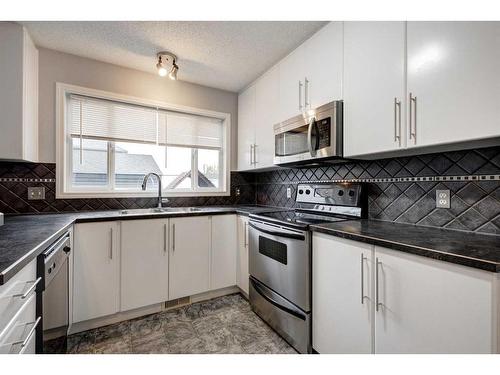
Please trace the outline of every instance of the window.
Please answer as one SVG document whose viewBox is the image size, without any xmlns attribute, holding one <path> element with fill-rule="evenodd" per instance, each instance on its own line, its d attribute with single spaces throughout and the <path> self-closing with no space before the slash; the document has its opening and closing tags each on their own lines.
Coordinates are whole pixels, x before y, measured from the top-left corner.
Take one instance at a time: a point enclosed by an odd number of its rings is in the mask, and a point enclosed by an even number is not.
<svg viewBox="0 0 500 375">
<path fill-rule="evenodd" d="M 167 196 L 229 195 L 229 114 L 217 113 L 189 108 L 172 107 L 166 104 L 160 105 L 99 91 L 58 84 L 58 103 L 59 107 L 58 128 L 57 193 L 59 197 L 124 197 L 156 195 L 158 187 L 156 179 L 149 179 L 146 192 L 141 190 L 142 182 L 147 173 L 153 172 L 161 176 L 163 193 Z"/>
</svg>

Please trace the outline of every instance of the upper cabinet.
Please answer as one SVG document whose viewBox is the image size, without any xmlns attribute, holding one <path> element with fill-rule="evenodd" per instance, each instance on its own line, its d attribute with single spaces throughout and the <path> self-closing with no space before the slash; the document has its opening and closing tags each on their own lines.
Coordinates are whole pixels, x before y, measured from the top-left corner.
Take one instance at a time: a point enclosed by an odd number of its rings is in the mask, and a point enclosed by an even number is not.
<svg viewBox="0 0 500 375">
<path fill-rule="evenodd" d="M 29 161 L 34 162 L 38 161 L 38 52 L 26 30 L 19 24 L 8 22 L 0 22 L 0 78 L 0 114 L 0 128 L 2 136 L 0 138 L 0 159 Z"/>
<path fill-rule="evenodd" d="M 405 145 L 404 126 L 405 96 L 405 22 L 344 22 L 344 156 L 353 156 L 397 150 Z"/>
<path fill-rule="evenodd" d="M 486 138 L 499 137 L 500 131 L 500 22 L 407 22 L 408 79 L 408 95 L 412 95 L 411 104 L 411 115 L 408 119 L 409 130 L 408 147 L 435 145 Z"/>
<path fill-rule="evenodd" d="M 301 114 L 305 111 L 342 98 L 343 34 L 343 22 L 330 22 L 247 88 L 239 94 L 238 105 L 238 170 L 252 170 L 273 167 L 274 151 L 274 125 L 297 115 Z"/>
<path fill-rule="evenodd" d="M 500 22 L 346 22 L 344 26 L 345 45 L 344 68 L 344 133 L 344 157 L 375 157 L 403 149 L 434 146 L 434 150 L 450 150 L 463 146 L 462 142 L 500 137 Z"/>
</svg>

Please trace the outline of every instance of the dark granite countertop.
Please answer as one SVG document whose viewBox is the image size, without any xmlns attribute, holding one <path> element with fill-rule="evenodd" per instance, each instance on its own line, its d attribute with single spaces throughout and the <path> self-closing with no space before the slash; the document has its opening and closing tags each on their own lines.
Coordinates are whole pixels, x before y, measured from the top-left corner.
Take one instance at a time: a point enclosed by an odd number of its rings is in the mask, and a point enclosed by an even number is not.
<svg viewBox="0 0 500 375">
<path fill-rule="evenodd" d="M 203 215 L 214 215 L 235 213 L 245 215 L 256 212 L 263 212 L 277 209 L 274 207 L 242 205 L 240 206 L 209 206 L 197 207 L 197 211 L 180 211 L 152 213 L 145 209 L 129 210 L 125 213 L 121 210 L 70 213 L 64 214 L 42 214 L 5 216 L 5 225 L 0 226 L 0 285 L 4 284 L 26 265 L 40 254 L 71 226 L 74 222 L 86 222 L 116 220 L 128 220 L 152 218 L 177 217 Z"/>
<path fill-rule="evenodd" d="M 493 272 L 500 272 L 500 236 L 496 235 L 482 234 L 445 229 L 428 227 L 373 220 L 353 220 L 315 225 L 311 226 L 311 230 L 335 236 L 367 243 L 413 254 Z"/>
</svg>

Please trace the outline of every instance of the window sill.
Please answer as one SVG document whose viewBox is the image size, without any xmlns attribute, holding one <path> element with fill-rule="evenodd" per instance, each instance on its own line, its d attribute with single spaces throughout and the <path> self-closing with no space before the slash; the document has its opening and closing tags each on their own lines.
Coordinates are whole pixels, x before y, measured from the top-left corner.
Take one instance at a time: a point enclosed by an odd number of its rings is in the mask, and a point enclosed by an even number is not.
<svg viewBox="0 0 500 375">
<path fill-rule="evenodd" d="M 158 192 L 132 192 L 128 191 L 124 192 L 95 192 L 90 191 L 86 192 L 56 192 L 56 199 L 71 199 L 116 198 L 158 198 Z M 188 197 L 200 197 L 223 196 L 230 196 L 230 191 L 207 191 L 189 192 L 183 191 L 185 192 L 162 192 L 162 197 L 165 198 Z"/>
</svg>

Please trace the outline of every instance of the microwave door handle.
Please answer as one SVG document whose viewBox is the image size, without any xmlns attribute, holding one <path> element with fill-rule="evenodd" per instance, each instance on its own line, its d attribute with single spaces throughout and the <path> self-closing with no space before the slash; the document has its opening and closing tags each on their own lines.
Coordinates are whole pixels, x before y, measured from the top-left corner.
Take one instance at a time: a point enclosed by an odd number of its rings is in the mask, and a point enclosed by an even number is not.
<svg viewBox="0 0 500 375">
<path fill-rule="evenodd" d="M 317 126 L 316 121 L 314 117 L 313 116 L 309 122 L 308 131 L 308 141 L 309 151 L 311 156 L 316 156 L 316 151 L 318 147 L 318 136 L 316 136 L 316 142 L 314 146 L 313 143 L 313 139 L 312 141 L 313 131 L 313 127 L 316 128 Z"/>
</svg>

